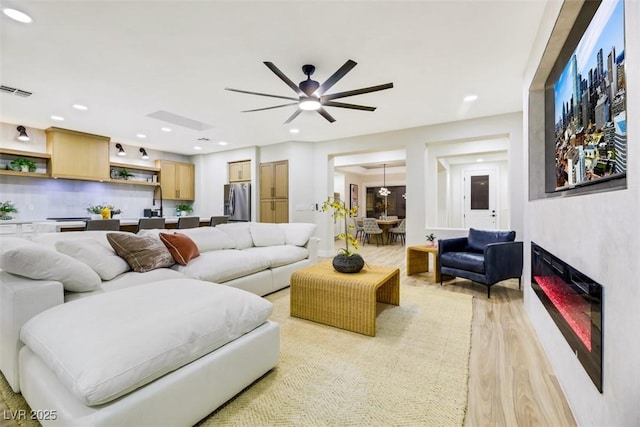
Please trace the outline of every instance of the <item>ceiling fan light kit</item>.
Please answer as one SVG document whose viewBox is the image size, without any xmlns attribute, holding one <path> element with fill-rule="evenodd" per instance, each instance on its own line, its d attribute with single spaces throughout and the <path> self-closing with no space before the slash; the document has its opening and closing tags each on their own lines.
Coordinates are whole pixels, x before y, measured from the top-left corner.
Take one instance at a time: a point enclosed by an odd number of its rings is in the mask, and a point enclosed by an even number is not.
<svg viewBox="0 0 640 427">
<path fill-rule="evenodd" d="M 329 94 L 324 94 L 358 64 L 354 61 L 349 60 L 322 84 L 310 78 L 315 71 L 315 66 L 308 64 L 302 65 L 302 71 L 308 77 L 297 85 L 271 62 L 263 62 L 267 67 L 296 93 L 298 97 L 276 95 L 229 88 L 224 89 L 235 92 L 276 98 L 289 100 L 294 102 L 274 106 L 242 111 L 247 112 L 260 111 L 297 105 L 297 109 L 284 123 L 288 124 L 303 111 L 316 111 L 332 124 L 335 120 L 323 107 L 335 107 L 365 111 L 376 111 L 374 107 L 332 101 L 336 99 L 358 95 L 393 88 L 393 83 L 389 83 L 353 90 Z"/>
</svg>

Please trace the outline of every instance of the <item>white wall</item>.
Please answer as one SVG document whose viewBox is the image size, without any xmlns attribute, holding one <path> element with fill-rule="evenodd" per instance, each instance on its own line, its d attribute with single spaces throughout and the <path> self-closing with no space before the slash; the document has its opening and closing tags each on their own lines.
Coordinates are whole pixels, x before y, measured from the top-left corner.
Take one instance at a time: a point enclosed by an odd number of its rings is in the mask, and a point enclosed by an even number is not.
<svg viewBox="0 0 640 427">
<path fill-rule="evenodd" d="M 526 309 L 579 425 L 584 426 L 640 426 L 640 317 L 639 252 L 640 206 L 639 202 L 640 180 L 640 122 L 636 119 L 640 115 L 640 1 L 625 1 L 625 54 L 627 83 L 628 153 L 627 189 L 596 194 L 549 198 L 527 202 L 524 212 L 525 234 L 525 271 L 524 297 Z M 603 285 L 603 394 L 596 389 L 530 286 L 530 241 L 535 242 Z M 525 72 L 524 131 L 532 145 L 544 143 L 538 119 L 541 101 L 539 94 L 534 94 L 529 101 L 528 91 L 551 35 L 553 24 L 560 15 L 560 2 L 549 3 L 532 55 L 532 61 Z M 531 173 L 527 156 L 521 167 L 526 175 Z M 521 192 L 528 191 L 527 181 L 522 180 Z M 529 121 L 530 114 L 535 120 Z"/>
<path fill-rule="evenodd" d="M 314 144 L 316 169 L 315 188 L 316 199 L 323 200 L 333 191 L 333 157 L 354 153 L 396 150 L 405 150 L 406 158 L 407 216 L 407 244 L 423 244 L 426 229 L 432 229 L 437 223 L 437 165 L 431 149 L 447 151 L 446 144 L 456 144 L 462 141 L 488 141 L 482 144 L 494 146 L 494 151 L 508 150 L 510 182 L 521 183 L 525 179 L 521 167 L 523 157 L 522 136 L 522 113 L 511 113 L 501 115 L 421 127 L 396 131 L 321 142 Z M 522 235 L 523 226 L 522 217 L 524 198 L 520 185 L 509 185 L 509 194 L 511 210 L 508 216 L 510 228 Z M 321 239 L 320 248 L 321 254 L 333 254 L 332 228 L 330 223 L 320 215 L 317 215 L 318 230 L 317 234 Z M 436 232 L 437 237 L 442 237 L 441 233 Z M 393 146 L 389 146 L 389 141 L 393 141 Z"/>
</svg>

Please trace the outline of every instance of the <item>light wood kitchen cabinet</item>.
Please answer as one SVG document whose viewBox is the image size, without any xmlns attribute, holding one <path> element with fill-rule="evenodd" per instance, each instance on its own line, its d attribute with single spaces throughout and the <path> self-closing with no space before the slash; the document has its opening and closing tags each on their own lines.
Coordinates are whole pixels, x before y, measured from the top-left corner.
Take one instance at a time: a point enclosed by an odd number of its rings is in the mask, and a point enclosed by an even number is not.
<svg viewBox="0 0 640 427">
<path fill-rule="evenodd" d="M 288 199 L 260 199 L 260 222 L 269 223 L 289 223 L 288 207 Z"/>
<path fill-rule="evenodd" d="M 164 160 L 156 160 L 156 165 L 160 170 L 160 182 L 164 200 L 195 200 L 195 168 L 194 164 Z"/>
<path fill-rule="evenodd" d="M 101 136 L 53 127 L 46 129 L 46 143 L 47 153 L 51 155 L 50 168 L 51 177 L 97 181 L 110 181 L 109 148 L 110 137 Z"/>
<path fill-rule="evenodd" d="M 251 181 L 251 161 L 230 162 L 228 163 L 229 183 L 240 182 L 246 182 Z"/>
<path fill-rule="evenodd" d="M 288 160 L 268 163 L 260 163 L 260 222 L 283 223 L 289 222 L 288 180 Z"/>
</svg>

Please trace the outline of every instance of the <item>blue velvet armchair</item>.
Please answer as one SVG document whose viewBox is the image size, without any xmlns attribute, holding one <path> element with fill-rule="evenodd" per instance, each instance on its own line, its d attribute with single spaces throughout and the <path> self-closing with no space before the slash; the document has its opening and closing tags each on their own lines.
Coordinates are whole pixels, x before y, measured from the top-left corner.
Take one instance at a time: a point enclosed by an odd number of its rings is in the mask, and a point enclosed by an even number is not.
<svg viewBox="0 0 640 427">
<path fill-rule="evenodd" d="M 441 286 L 443 275 L 465 278 L 487 286 L 487 295 L 489 299 L 491 286 L 500 281 L 517 277 L 520 289 L 523 266 L 523 242 L 515 242 L 515 231 L 478 230 L 471 227 L 468 237 L 439 240 L 438 256 L 440 273 L 440 282 Z"/>
</svg>

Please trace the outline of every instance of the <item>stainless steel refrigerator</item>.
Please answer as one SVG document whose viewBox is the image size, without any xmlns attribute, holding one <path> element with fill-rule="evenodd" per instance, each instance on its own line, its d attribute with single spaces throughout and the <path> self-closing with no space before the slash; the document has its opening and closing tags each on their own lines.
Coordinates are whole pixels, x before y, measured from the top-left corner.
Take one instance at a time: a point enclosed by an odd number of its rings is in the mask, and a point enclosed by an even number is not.
<svg viewBox="0 0 640 427">
<path fill-rule="evenodd" d="M 229 221 L 251 221 L 251 192 L 249 183 L 224 184 L 224 215 L 228 216 Z"/>
</svg>

